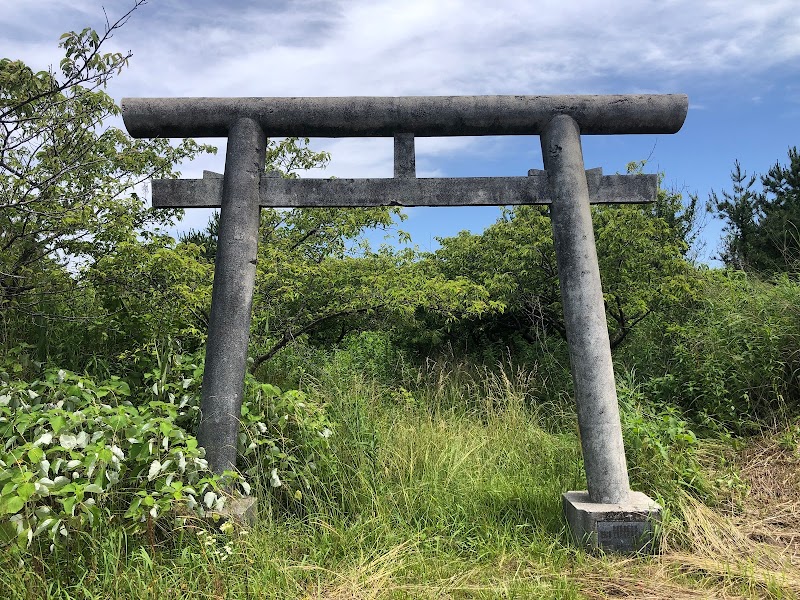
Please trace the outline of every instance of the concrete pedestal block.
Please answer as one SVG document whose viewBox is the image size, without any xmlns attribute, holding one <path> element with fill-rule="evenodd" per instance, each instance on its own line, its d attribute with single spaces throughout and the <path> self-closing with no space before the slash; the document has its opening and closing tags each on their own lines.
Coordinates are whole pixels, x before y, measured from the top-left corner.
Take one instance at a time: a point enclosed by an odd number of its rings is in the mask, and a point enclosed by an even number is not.
<svg viewBox="0 0 800 600">
<path fill-rule="evenodd" d="M 591 549 L 600 549 L 606 552 L 639 553 L 649 553 L 653 551 L 655 540 L 655 526 L 660 522 L 662 507 L 644 493 L 631 491 L 626 502 L 611 504 L 590 502 L 588 491 L 570 491 L 563 494 L 563 502 L 564 512 L 574 538 L 580 543 Z"/>
<path fill-rule="evenodd" d="M 253 527 L 257 520 L 257 499 L 253 496 L 229 498 L 221 510 L 215 512 L 216 516 L 219 516 L 223 521 L 232 520 L 238 525 L 243 525 L 247 527 Z"/>
</svg>

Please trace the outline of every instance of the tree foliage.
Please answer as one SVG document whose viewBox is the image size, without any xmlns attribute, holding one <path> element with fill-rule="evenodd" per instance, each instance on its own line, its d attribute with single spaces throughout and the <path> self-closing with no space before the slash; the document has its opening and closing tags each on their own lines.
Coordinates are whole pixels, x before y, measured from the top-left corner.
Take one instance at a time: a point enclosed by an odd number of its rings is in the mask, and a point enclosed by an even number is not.
<svg viewBox="0 0 800 600">
<path fill-rule="evenodd" d="M 111 97 L 102 90 L 111 78 L 126 66 L 131 53 L 103 53 L 103 45 L 143 1 L 139 0 L 125 16 L 107 27 L 103 36 L 91 29 L 63 34 L 60 43 L 65 55 L 57 70 L 35 71 L 20 60 L 0 59 L 0 309 L 37 312 L 43 294 L 64 295 L 74 291 L 75 278 L 63 276 L 65 269 L 74 273 L 81 265 L 90 264 L 147 229 L 170 222 L 177 213 L 148 211 L 136 188 L 151 177 L 174 177 L 176 163 L 216 149 L 187 140 L 174 146 L 164 139 L 134 140 L 118 128 L 105 126 L 105 122 L 121 113 Z"/>
<path fill-rule="evenodd" d="M 457 335 L 466 335 L 474 345 L 497 343 L 508 345 L 515 336 L 536 344 L 552 333 L 565 337 L 557 269 L 549 212 L 546 207 L 522 206 L 504 210 L 500 219 L 481 234 L 462 232 L 457 236 L 440 240 L 442 247 L 430 258 L 447 278 L 464 277 L 486 288 L 490 298 L 506 307 L 504 313 L 468 322 Z M 612 347 L 618 346 L 637 324 L 661 306 L 692 291 L 691 267 L 684 258 L 690 245 L 686 239 L 691 233 L 695 207 L 694 199 L 684 206 L 680 195 L 661 189 L 653 207 L 618 206 L 593 208 L 593 221 Z M 642 163 L 631 163 L 629 171 L 641 170 Z"/>
<path fill-rule="evenodd" d="M 712 190 L 707 207 L 723 220 L 725 237 L 720 258 L 727 265 L 737 269 L 767 274 L 795 271 L 800 263 L 800 156 L 795 146 L 788 150 L 789 163 L 786 167 L 777 161 L 764 176 L 748 175 L 737 160 L 731 173 L 732 191 L 722 191 L 720 196 Z M 761 185 L 760 189 L 753 188 L 758 180 Z"/>
</svg>

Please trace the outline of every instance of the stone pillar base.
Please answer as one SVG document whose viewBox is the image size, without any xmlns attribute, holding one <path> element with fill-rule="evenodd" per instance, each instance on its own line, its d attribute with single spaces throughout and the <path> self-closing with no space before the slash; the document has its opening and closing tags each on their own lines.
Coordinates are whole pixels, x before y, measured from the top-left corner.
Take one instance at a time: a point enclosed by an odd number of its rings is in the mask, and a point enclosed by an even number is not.
<svg viewBox="0 0 800 600">
<path fill-rule="evenodd" d="M 655 546 L 654 531 L 655 525 L 660 522 L 662 507 L 643 493 L 631 491 L 627 502 L 618 504 L 591 503 L 587 491 L 570 491 L 563 494 L 563 506 L 565 515 L 573 535 L 577 542 L 592 550 L 599 549 L 605 552 L 638 553 L 652 553 Z"/>
<path fill-rule="evenodd" d="M 215 511 L 212 517 L 216 516 L 225 521 L 232 520 L 234 523 L 248 527 L 254 526 L 257 520 L 257 499 L 253 496 L 247 496 L 243 497 L 229 497 L 221 510 Z"/>
</svg>

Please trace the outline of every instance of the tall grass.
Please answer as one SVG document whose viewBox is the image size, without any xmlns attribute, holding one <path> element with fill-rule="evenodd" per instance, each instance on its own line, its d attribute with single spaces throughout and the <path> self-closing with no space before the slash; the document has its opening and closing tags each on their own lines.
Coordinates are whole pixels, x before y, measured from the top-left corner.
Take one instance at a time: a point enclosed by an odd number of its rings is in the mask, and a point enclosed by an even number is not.
<svg viewBox="0 0 800 600">
<path fill-rule="evenodd" d="M 591 556 L 572 542 L 562 515 L 561 492 L 586 488 L 574 415 L 567 403 L 540 402 L 542 381 L 533 369 L 500 364 L 497 369 L 433 363 L 405 372 L 403 380 L 392 386 L 332 362 L 304 381 L 306 392 L 325 402 L 336 427 L 333 448 L 338 466 L 300 514 L 272 511 L 262 497 L 260 521 L 249 531 L 197 535 L 202 530 L 188 523 L 180 538 L 157 544 L 108 528 L 52 555 L 43 547 L 19 557 L 0 556 L 0 587 L 4 598 L 327 598 L 570 598 L 624 596 L 685 598 L 740 597 L 791 598 L 798 590 L 794 572 L 780 578 L 787 565 L 744 536 L 730 534 L 728 522 L 682 491 L 668 490 L 663 557 Z"/>
</svg>

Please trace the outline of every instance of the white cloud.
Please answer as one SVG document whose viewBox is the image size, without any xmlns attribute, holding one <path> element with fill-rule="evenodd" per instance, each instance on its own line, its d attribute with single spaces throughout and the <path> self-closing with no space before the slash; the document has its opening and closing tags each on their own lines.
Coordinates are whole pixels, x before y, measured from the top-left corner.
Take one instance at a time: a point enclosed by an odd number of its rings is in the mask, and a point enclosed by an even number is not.
<svg viewBox="0 0 800 600">
<path fill-rule="evenodd" d="M 112 83 L 108 91 L 118 100 L 125 96 L 312 96 L 681 92 L 689 89 L 740 90 L 743 98 L 761 97 L 765 103 L 771 93 L 798 93 L 742 83 L 745 78 L 768 80 L 773 72 L 797 73 L 800 56 L 800 11 L 795 0 L 609 0 L 495 0 L 491 3 L 475 0 L 230 0 L 149 0 L 111 40 L 108 50 L 134 51 L 130 68 Z M 0 55 L 27 60 L 37 69 L 61 59 L 56 42 L 62 30 L 104 25 L 103 4 L 112 20 L 130 7 L 130 0 L 0 0 Z M 392 174 L 392 140 L 315 140 L 314 148 L 331 150 L 334 159 L 328 170 L 309 176 L 386 177 Z M 502 152 L 503 142 L 477 144 L 473 138 L 418 139 L 417 162 L 419 173 L 442 173 L 441 161 L 460 155 Z M 215 158 L 203 159 L 183 169 L 185 176 L 198 176 L 203 168 L 222 170 L 224 151 Z M 713 100 L 694 93 L 692 110 L 715 110 Z"/>
<path fill-rule="evenodd" d="M 754 3 L 748 0 L 654 0 L 631 2 L 497 0 L 490 5 L 476 0 L 405 0 L 343 0 L 339 2 L 184 2 L 164 0 L 143 5 L 111 42 L 110 48 L 135 51 L 129 72 L 112 84 L 113 95 L 374 95 L 591 92 L 632 91 L 631 86 L 666 92 L 667 86 L 684 85 L 697 76 L 714 79 L 737 73 L 762 72 L 800 58 L 800 14 L 794 1 L 778 0 Z M 0 17 L 19 57 L 40 63 L 47 57 L 43 44 L 51 44 L 51 63 L 59 58 L 54 42 L 62 28 L 80 28 L 81 23 L 103 26 L 104 18 L 99 4 L 88 0 L 1 0 L 5 5 Z M 130 5 L 120 1 L 107 8 L 112 19 Z"/>
<path fill-rule="evenodd" d="M 408 0 L 404 3 L 369 0 L 350 0 L 324 8 L 307 2 L 289 3 L 282 9 L 265 9 L 248 4 L 239 15 L 235 6 L 225 6 L 226 14 L 239 17 L 220 20 L 212 9 L 205 19 L 196 14 L 185 24 L 180 11 L 161 10 L 157 21 L 145 5 L 118 36 L 117 43 L 135 50 L 131 70 L 114 90 L 141 95 L 390 95 L 427 94 L 600 92 L 619 91 L 619 80 L 637 79 L 639 86 L 655 89 L 696 76 L 717 77 L 735 72 L 765 70 L 800 57 L 800 43 L 794 33 L 800 24 L 794 2 L 698 2 L 685 0 L 669 2 L 553 2 L 497 1 L 490 6 L 474 0 Z"/>
</svg>

